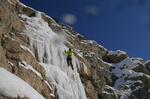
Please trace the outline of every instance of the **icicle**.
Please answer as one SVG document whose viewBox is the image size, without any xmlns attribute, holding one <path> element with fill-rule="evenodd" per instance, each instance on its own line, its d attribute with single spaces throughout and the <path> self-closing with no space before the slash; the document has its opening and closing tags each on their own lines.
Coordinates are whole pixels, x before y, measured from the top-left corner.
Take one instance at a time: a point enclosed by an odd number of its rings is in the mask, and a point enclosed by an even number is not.
<svg viewBox="0 0 150 99">
<path fill-rule="evenodd" d="M 22 15 L 22 18 L 26 18 L 26 30 L 23 32 L 29 37 L 30 41 L 30 48 L 34 53 L 37 59 L 41 65 L 45 68 L 48 80 L 48 82 L 49 82 L 55 85 L 57 89 L 57 93 L 58 93 L 60 99 L 87 99 L 85 93 L 84 88 L 81 82 L 81 80 L 77 71 L 77 69 L 79 66 L 80 68 L 78 59 L 75 57 L 73 57 L 73 64 L 75 69 L 74 71 L 69 67 L 67 66 L 66 59 L 64 52 L 67 48 L 64 44 L 64 41 L 62 37 L 52 31 L 52 30 L 49 26 L 41 17 L 41 13 L 38 12 L 36 16 L 37 17 L 28 17 L 24 15 Z"/>
</svg>

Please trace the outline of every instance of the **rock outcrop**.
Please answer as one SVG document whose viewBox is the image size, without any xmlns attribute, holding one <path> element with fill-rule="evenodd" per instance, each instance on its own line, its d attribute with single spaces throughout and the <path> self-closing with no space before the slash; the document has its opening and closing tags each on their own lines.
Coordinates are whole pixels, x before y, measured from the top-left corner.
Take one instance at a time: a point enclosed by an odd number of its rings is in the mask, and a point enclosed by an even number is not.
<svg viewBox="0 0 150 99">
<path fill-rule="evenodd" d="M 150 95 L 150 62 L 144 62 L 144 60 L 137 58 L 129 58 L 127 53 L 119 50 L 115 51 L 109 51 L 105 48 L 98 44 L 94 41 L 85 39 L 83 36 L 76 32 L 70 27 L 66 25 L 56 23 L 54 20 L 43 13 L 40 13 L 41 20 L 44 20 L 52 30 L 52 31 L 58 35 L 66 38 L 64 42 L 64 46 L 70 48 L 74 49 L 74 57 L 78 62 L 76 66 L 77 70 L 75 74 L 79 73 L 79 77 L 83 85 L 86 96 L 84 99 L 148 99 Z M 37 11 L 20 3 L 18 0 L 0 0 L 0 67 L 4 68 L 8 71 L 12 73 L 22 79 L 27 83 L 46 99 L 61 99 L 59 95 L 59 91 L 57 86 L 53 84 L 53 81 L 49 80 L 49 76 L 54 76 L 52 75 L 48 76 L 47 71 L 41 63 L 37 48 L 36 50 L 37 45 L 32 42 L 33 45 L 31 47 L 31 40 L 30 36 L 25 34 L 25 29 L 27 32 L 27 25 L 30 24 L 26 21 L 36 17 L 37 17 Z M 30 97 L 13 97 L 2 95 L 0 89 L 0 99 L 30 99 Z M 41 60 L 48 64 L 48 60 L 49 56 L 45 52 Z M 64 73 L 63 68 L 59 67 L 60 72 L 63 72 L 63 75 L 67 79 L 66 75 L 68 75 Z M 55 81 L 60 81 L 57 77 Z M 32 27 L 37 29 L 40 27 Z M 59 50 L 58 53 L 61 56 L 61 54 Z M 63 60 L 62 56 L 59 60 Z M 74 98 L 77 99 L 83 99 L 81 98 Z M 52 65 L 56 64 L 52 62 Z M 71 99 L 70 97 L 65 99 Z M 55 42 L 60 43 L 56 40 Z M 56 71 L 54 73 L 58 74 Z M 78 77 L 75 76 L 77 80 Z M 67 85 L 62 86 L 66 87 Z M 73 82 L 72 77 L 71 80 Z"/>
<path fill-rule="evenodd" d="M 102 59 L 105 61 L 109 63 L 118 63 L 122 61 L 123 60 L 128 57 L 127 53 L 119 50 L 115 51 L 109 51 L 104 55 Z"/>
</svg>

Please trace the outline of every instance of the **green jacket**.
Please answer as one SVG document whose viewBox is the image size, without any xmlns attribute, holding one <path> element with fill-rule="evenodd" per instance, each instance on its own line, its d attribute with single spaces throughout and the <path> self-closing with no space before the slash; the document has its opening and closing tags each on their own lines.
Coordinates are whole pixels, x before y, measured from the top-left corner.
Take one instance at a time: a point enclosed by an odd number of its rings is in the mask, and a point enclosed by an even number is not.
<svg viewBox="0 0 150 99">
<path fill-rule="evenodd" d="M 67 51 L 65 51 L 65 55 L 68 57 L 72 57 L 73 53 L 72 49 L 71 51 L 69 50 Z"/>
</svg>

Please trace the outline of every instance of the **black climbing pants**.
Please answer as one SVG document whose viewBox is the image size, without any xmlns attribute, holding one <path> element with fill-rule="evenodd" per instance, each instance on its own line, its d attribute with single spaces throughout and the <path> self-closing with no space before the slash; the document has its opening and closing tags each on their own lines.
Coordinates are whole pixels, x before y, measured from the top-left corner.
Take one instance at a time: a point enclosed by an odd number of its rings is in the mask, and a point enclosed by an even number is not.
<svg viewBox="0 0 150 99">
<path fill-rule="evenodd" d="M 71 66 L 72 70 L 74 69 L 73 66 L 72 62 L 72 58 L 71 57 L 67 57 L 67 62 L 68 66 Z"/>
</svg>

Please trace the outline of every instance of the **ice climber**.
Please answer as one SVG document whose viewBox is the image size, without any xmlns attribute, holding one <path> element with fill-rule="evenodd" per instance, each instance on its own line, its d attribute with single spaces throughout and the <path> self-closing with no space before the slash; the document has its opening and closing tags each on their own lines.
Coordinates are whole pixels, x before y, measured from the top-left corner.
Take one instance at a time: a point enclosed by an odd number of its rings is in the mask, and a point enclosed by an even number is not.
<svg viewBox="0 0 150 99">
<path fill-rule="evenodd" d="M 72 58 L 73 52 L 71 48 L 70 48 L 66 51 L 65 52 L 66 57 L 67 55 L 67 60 L 66 58 L 68 66 L 71 66 L 72 70 L 74 69 L 73 66 L 72 62 Z"/>
</svg>

